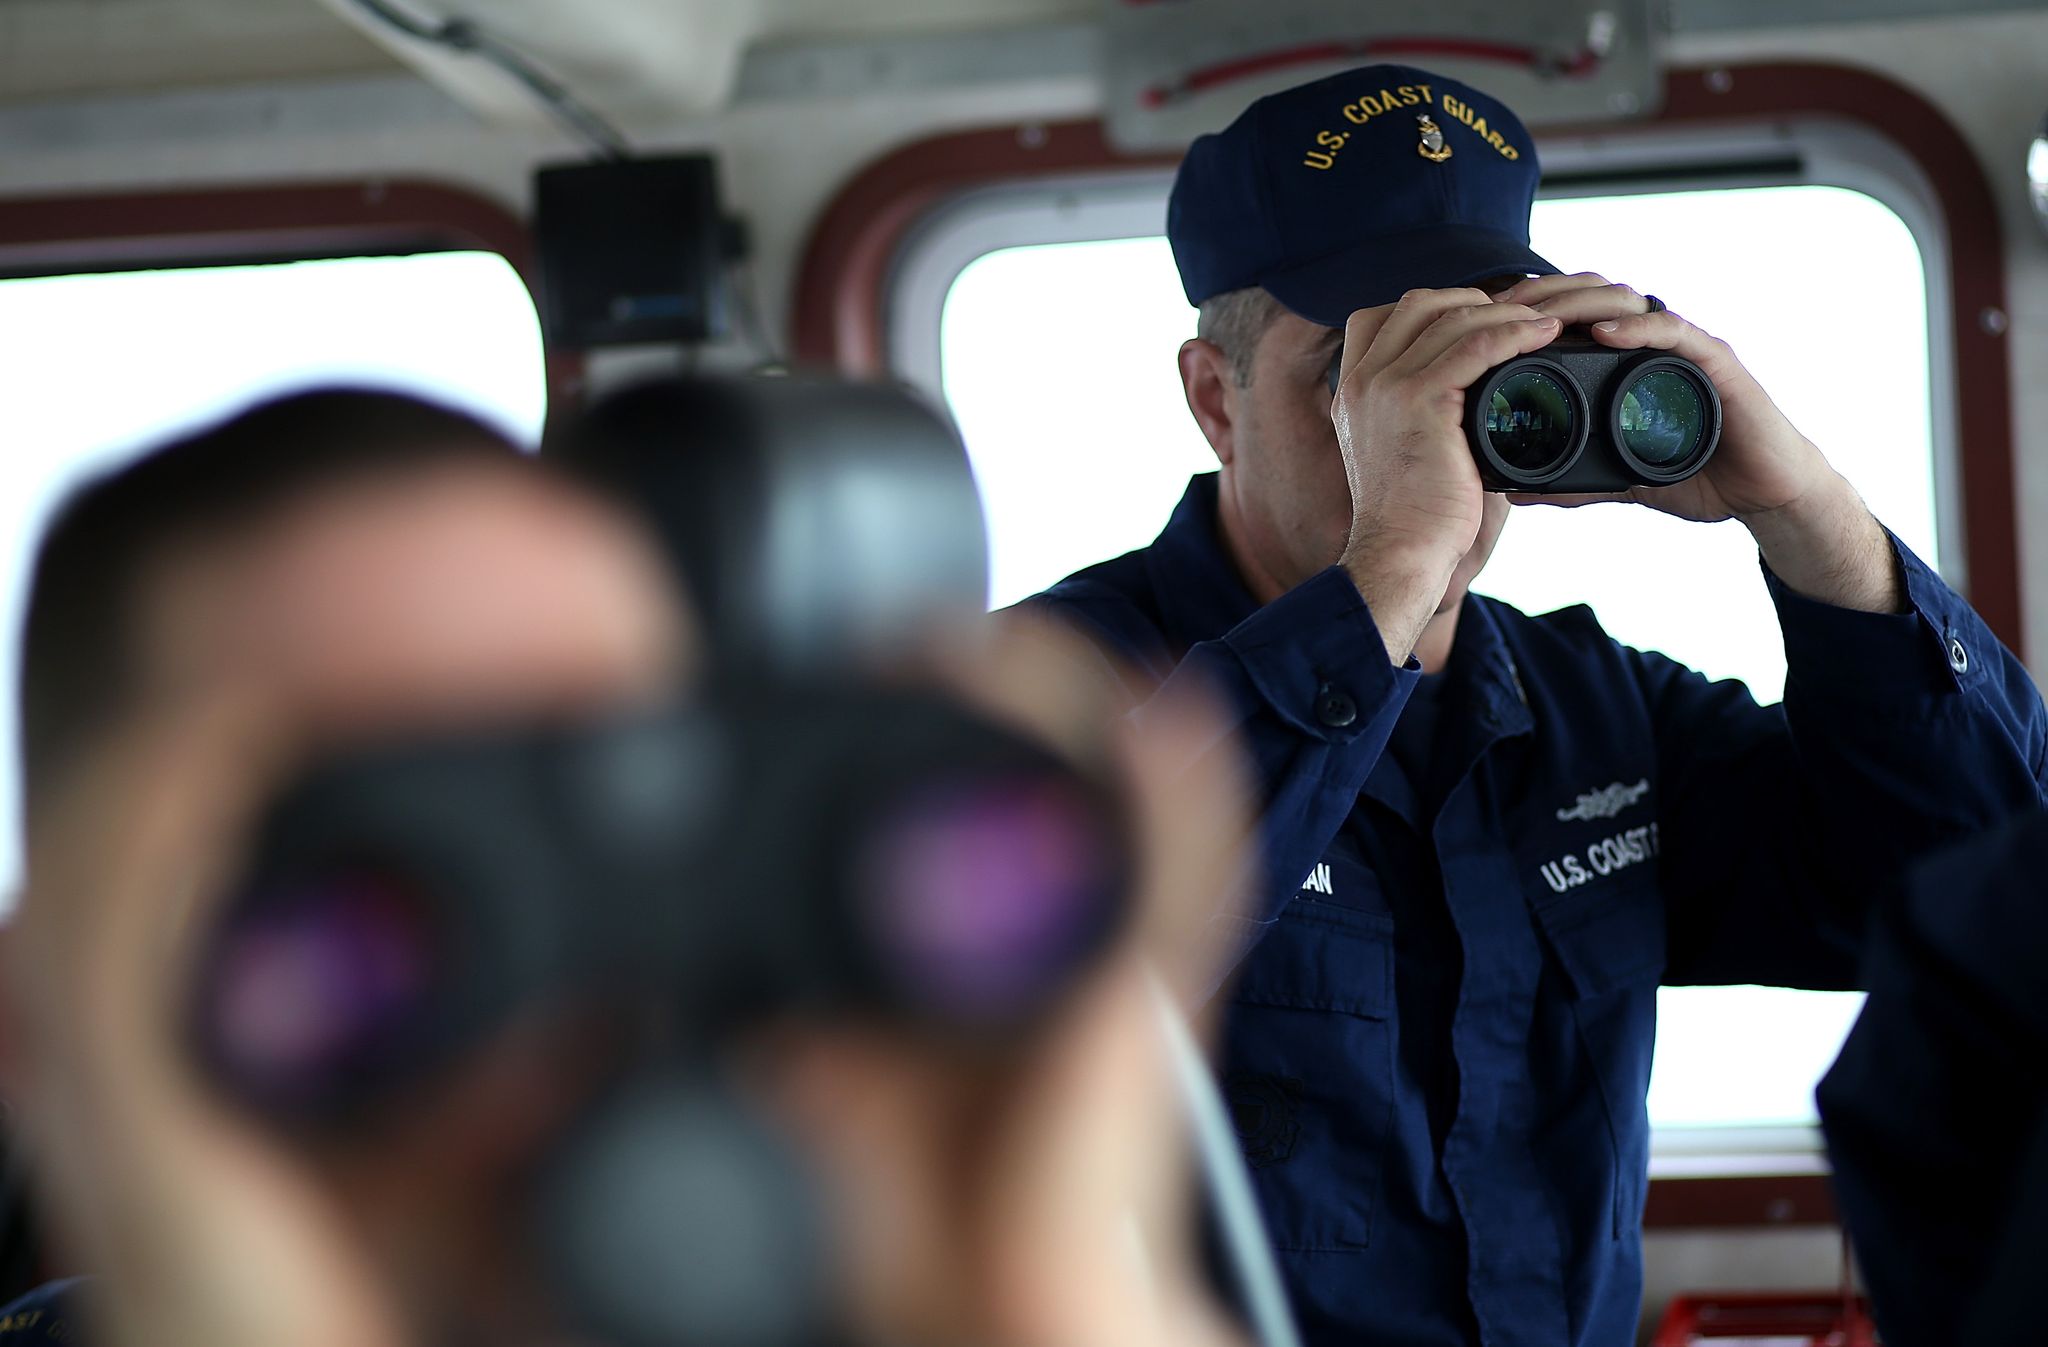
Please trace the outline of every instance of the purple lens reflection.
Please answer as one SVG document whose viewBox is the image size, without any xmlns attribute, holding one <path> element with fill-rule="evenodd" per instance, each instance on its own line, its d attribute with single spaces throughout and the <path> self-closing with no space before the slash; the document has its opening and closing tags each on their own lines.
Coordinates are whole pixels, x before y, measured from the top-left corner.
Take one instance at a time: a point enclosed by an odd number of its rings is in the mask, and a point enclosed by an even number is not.
<svg viewBox="0 0 2048 1347">
<path fill-rule="evenodd" d="M 255 903 L 228 925 L 211 970 L 208 1023 L 215 1060 L 233 1082 L 259 1099 L 282 1103 L 319 1095 L 390 1054 L 411 1017 L 424 1003 L 438 965 L 425 909 L 407 886 L 381 874 L 358 871 L 323 876 L 281 899 Z"/>
<path fill-rule="evenodd" d="M 896 810 L 874 840 L 863 870 L 872 928 L 885 962 L 914 1003 L 943 1015 L 985 1023 L 1026 1014 L 1063 982 L 1106 924 L 1113 854 L 1095 805 L 1062 780 L 1041 777 L 972 781 L 948 790 L 926 790 Z"/>
</svg>

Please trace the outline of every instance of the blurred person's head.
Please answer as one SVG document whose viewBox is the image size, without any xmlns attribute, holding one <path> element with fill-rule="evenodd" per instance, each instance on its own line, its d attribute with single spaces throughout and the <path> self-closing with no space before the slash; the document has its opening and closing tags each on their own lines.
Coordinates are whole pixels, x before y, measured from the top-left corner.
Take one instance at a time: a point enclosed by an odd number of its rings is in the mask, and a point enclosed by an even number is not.
<svg viewBox="0 0 2048 1347">
<path fill-rule="evenodd" d="M 1187 987 L 1207 986 L 1212 968 L 1205 938 L 1240 841 L 1232 745 L 1221 743 L 1199 697 L 1164 699 L 1146 746 L 1105 733 L 1121 705 L 1096 656 L 1066 633 L 1025 623 L 988 636 L 954 624 L 958 612 L 980 609 L 986 586 L 985 536 L 967 455 L 949 418 L 905 390 L 811 378 L 738 381 L 687 377 L 640 384 L 594 404 L 553 452 L 651 521 L 696 603 L 708 664 L 747 684 L 829 676 L 936 682 L 963 702 L 1112 776 L 1119 749 L 1151 882 L 1135 896 L 1136 929 L 1079 974 L 1043 1023 L 998 1041 L 849 1011 L 795 1008 L 738 1045 L 749 1102 L 790 1136 L 826 1223 L 836 1308 L 856 1340 L 908 1347 L 976 1341 L 994 1347 L 1195 1347 L 1218 1336 L 1185 1245 L 1192 1226 L 1176 1103 L 1159 1058 L 1159 1027 L 1142 965 Z M 1193 742 L 1214 750 L 1201 773 L 1170 759 Z M 982 833 L 991 861 L 1006 844 Z"/>
<path fill-rule="evenodd" d="M 32 634 L 61 619 L 60 596 L 81 592 L 72 567 L 110 517 L 132 535 L 98 584 L 100 628 L 56 642 L 119 653 L 122 671 L 43 729 L 37 752 L 36 841 L 12 966 L 26 1115 L 78 1266 L 104 1274 L 117 1342 L 369 1347 L 430 1336 L 503 1342 L 548 1338 L 554 1323 L 528 1252 L 530 1172 L 612 1069 L 609 1027 L 543 1007 L 345 1144 L 287 1142 L 260 1131 L 196 1079 L 181 1032 L 195 931 L 228 884 L 251 817 L 294 764 L 342 741 L 476 721 L 516 721 L 635 700 L 671 687 L 683 641 L 667 580 L 617 519 L 458 419 L 419 433 L 411 453 L 331 448 L 337 465 L 247 503 L 220 468 L 315 433 L 288 403 L 159 452 L 188 459 L 181 495 L 116 478 L 120 509 L 75 504 L 40 563 Z M 1131 767 L 1149 863 L 1137 934 L 1023 1052 L 990 1057 L 864 1025 L 791 1025 L 748 1078 L 813 1161 L 841 1256 L 841 1291 L 852 1316 L 874 1341 L 1078 1346 L 1200 1341 L 1215 1332 L 1188 1258 L 1185 1177 L 1140 954 L 1190 968 L 1243 834 L 1228 771 L 1186 772 L 1184 757 L 1217 751 L 1218 732 L 1201 707 L 1186 707 L 1184 732 L 1153 735 Z M 1107 712 L 1074 674 L 1084 660 L 1014 645 L 958 654 L 944 681 L 1056 742 L 1100 748 Z M 67 702 L 47 658 L 35 705 Z M 170 499 L 190 500 L 182 524 L 145 518 Z M 1149 1270 L 1128 1256 L 1132 1231 L 1148 1236 Z"/>
<path fill-rule="evenodd" d="M 386 603 L 406 598 L 389 567 L 367 566 L 353 577 L 311 574 L 305 565 L 315 545 L 362 505 L 365 530 L 394 524 L 407 496 L 419 500 L 410 517 L 421 522 L 481 482 L 487 496 L 529 477 L 514 446 L 490 426 L 461 412 L 395 393 L 326 389 L 269 402 L 153 450 L 123 468 L 82 485 L 62 504 L 36 551 L 22 642 L 20 700 L 22 766 L 31 821 L 70 764 L 139 707 L 258 652 L 249 642 L 260 635 L 271 657 L 298 656 L 277 646 L 281 620 L 302 606 L 290 585 L 317 581 L 323 598 L 338 598 L 337 581 Z M 344 612 L 335 627 L 296 626 L 291 638 L 327 642 L 316 653 L 333 655 L 371 635 L 346 629 L 363 614 Z M 319 559 L 330 571 L 343 557 Z"/>
<path fill-rule="evenodd" d="M 29 877 L 12 943 L 15 1079 L 58 1231 L 82 1270 L 102 1273 L 119 1323 L 160 1322 L 167 1342 L 250 1323 L 252 1301 L 214 1295 L 243 1259 L 256 1279 L 268 1263 L 355 1269 L 337 1282 L 389 1289 L 411 1317 L 447 1315 L 447 1302 L 513 1303 L 515 1230 L 503 1219 L 510 1178 L 589 1086 L 593 1058 L 580 1025 L 541 1020 L 515 1027 L 477 1062 L 427 1093 L 407 1119 L 358 1145 L 291 1152 L 242 1121 L 195 1077 L 182 1031 L 196 941 L 232 867 L 242 828 L 291 765 L 341 743 L 470 721 L 549 717 L 653 700 L 673 687 L 684 646 L 680 605 L 641 535 L 608 505 L 553 477 L 473 418 L 399 395 L 343 391 L 288 397 L 161 448 L 79 491 L 60 513 L 37 558 L 22 662 Z M 360 1328 L 373 1294 L 349 1310 Z"/>
</svg>

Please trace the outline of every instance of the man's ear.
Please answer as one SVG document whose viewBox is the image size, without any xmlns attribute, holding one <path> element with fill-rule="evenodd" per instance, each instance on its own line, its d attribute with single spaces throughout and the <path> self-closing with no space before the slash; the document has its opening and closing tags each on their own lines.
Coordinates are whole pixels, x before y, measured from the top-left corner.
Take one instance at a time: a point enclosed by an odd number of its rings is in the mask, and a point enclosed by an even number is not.
<svg viewBox="0 0 2048 1347">
<path fill-rule="evenodd" d="M 1232 360 L 1216 343 L 1193 337 L 1179 348 L 1178 361 L 1187 405 L 1221 464 L 1228 466 L 1233 463 L 1237 383 Z"/>
</svg>

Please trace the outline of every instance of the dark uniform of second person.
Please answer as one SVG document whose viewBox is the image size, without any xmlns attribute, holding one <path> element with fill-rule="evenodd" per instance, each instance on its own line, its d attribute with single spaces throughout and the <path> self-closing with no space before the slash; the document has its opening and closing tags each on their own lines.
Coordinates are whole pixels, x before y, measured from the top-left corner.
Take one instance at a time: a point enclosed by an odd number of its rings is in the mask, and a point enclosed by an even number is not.
<svg viewBox="0 0 2048 1347">
<path fill-rule="evenodd" d="M 1188 401 L 1222 468 L 1197 478 L 1153 545 L 1072 576 L 1028 604 L 1079 626 L 1131 676 L 1136 727 L 1160 685 L 1195 678 L 1223 688 L 1263 778 L 1263 867 L 1225 1017 L 1222 1070 L 1307 1340 L 1313 1347 L 1631 1343 L 1637 1330 L 1649 1124 L 1646 1111 L 1659 985 L 1727 983 L 1853 988 L 1866 910 L 1911 859 L 2039 802 L 2048 726 L 2035 685 L 1964 600 L 1884 528 L 1722 343 L 1623 285 L 1561 274 L 1527 247 L 1538 155 L 1521 122 L 1486 94 L 1419 69 L 1378 65 L 1266 97 L 1187 154 L 1169 204 L 1167 233 L 1202 332 L 1179 355 Z M 1699 477 L 1629 498 L 1688 520 L 1740 519 L 1755 536 L 1789 661 L 1782 706 L 1613 640 L 1585 607 L 1534 617 L 1466 591 L 1506 521 L 1508 501 L 1484 492 L 1461 429 L 1464 391 L 1492 364 L 1551 342 L 1565 324 L 1588 324 L 1607 346 L 1668 348 L 1700 364 L 1726 412 L 1721 448 Z M 1817 289 L 1783 295 L 1784 319 L 1836 341 Z M 1612 559 L 1655 575 L 1655 555 Z"/>
<path fill-rule="evenodd" d="M 2041 976 L 2048 954 L 2048 812 L 2035 811 L 2024 820 L 1964 844 L 1920 868 L 1902 900 L 1881 903 L 1871 931 L 1864 969 L 1870 995 L 1836 1062 L 1817 1090 L 1838 1199 L 1887 1347 L 1947 1347 L 1951 1344 L 2039 1342 L 2048 1337 L 2040 1274 L 2048 1262 L 2048 985 Z"/>
</svg>

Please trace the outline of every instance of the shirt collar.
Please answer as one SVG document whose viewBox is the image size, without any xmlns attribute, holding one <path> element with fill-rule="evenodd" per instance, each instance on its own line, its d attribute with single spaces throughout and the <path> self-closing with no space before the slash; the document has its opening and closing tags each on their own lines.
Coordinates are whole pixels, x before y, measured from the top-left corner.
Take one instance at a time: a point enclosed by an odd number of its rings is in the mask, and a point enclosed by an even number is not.
<svg viewBox="0 0 2048 1347">
<path fill-rule="evenodd" d="M 1260 606 L 1244 584 L 1221 541 L 1217 514 L 1219 473 L 1195 474 L 1165 527 L 1146 554 L 1149 576 L 1165 622 L 1168 640 L 1182 651 L 1200 642 L 1219 638 L 1255 612 Z"/>
<path fill-rule="evenodd" d="M 1534 727 L 1534 718 L 1516 659 L 1507 636 L 1503 615 L 1508 610 L 1496 600 L 1469 592 L 1464 601 L 1448 667 L 1446 694 L 1460 702 L 1476 719 L 1477 750 L 1499 738 L 1530 732 Z"/>
</svg>

